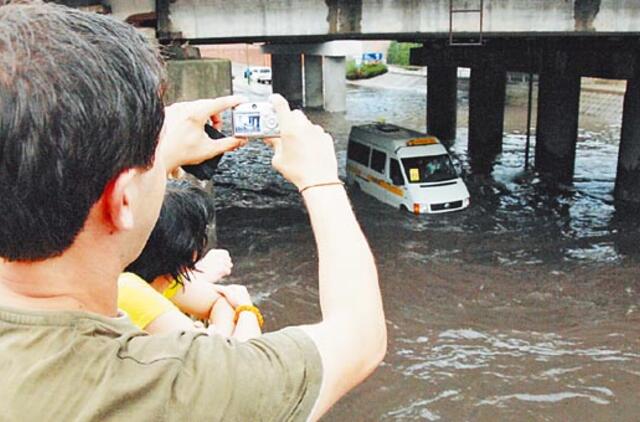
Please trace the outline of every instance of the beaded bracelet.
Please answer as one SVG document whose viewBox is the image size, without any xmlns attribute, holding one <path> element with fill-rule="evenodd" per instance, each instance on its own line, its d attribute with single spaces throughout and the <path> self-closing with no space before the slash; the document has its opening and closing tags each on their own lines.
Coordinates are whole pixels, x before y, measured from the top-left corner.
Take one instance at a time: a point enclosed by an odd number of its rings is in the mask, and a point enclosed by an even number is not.
<svg viewBox="0 0 640 422">
<path fill-rule="evenodd" d="M 239 317 L 242 312 L 247 311 L 253 313 L 256 317 L 258 321 L 259 326 L 261 329 L 264 323 L 264 319 L 259 309 L 252 305 L 239 305 L 235 310 L 234 320 L 234 324 L 237 324 Z"/>
<path fill-rule="evenodd" d="M 344 186 L 344 182 L 340 181 L 333 181 L 335 182 L 330 182 L 314 184 L 306 186 L 300 189 L 299 190 L 300 195 L 301 194 L 306 190 L 311 188 L 325 186 L 340 185 Z"/>
</svg>

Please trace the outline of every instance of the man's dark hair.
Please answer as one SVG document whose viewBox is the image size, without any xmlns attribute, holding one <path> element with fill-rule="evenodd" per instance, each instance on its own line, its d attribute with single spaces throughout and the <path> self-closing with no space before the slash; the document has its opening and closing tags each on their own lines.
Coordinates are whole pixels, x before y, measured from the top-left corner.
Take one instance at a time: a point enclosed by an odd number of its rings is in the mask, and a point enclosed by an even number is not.
<svg viewBox="0 0 640 422">
<path fill-rule="evenodd" d="M 205 252 L 207 245 L 207 226 L 213 221 L 215 214 L 213 201 L 208 193 L 196 186 L 184 180 L 170 180 L 167 184 L 167 188 L 159 218 L 140 256 L 126 268 L 126 271 L 135 273 L 150 283 L 159 276 L 171 276 L 174 280 L 189 279 L 189 271 L 193 270 L 197 261 L 201 259 Z"/>
<path fill-rule="evenodd" d="M 62 254 L 73 242 L 85 223 L 90 209 L 98 200 L 109 182 L 124 170 L 130 168 L 147 168 L 152 165 L 159 134 L 164 120 L 162 93 L 165 82 L 164 68 L 156 51 L 134 28 L 109 17 L 50 4 L 21 5 L 10 4 L 0 7 L 0 217 L 0 256 L 13 261 L 40 260 Z"/>
</svg>

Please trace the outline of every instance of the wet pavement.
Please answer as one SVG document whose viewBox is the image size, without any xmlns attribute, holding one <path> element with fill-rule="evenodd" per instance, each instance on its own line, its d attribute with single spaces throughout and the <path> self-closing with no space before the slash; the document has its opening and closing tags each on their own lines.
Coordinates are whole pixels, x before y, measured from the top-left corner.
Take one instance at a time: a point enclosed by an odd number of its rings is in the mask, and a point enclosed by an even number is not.
<svg viewBox="0 0 640 422">
<path fill-rule="evenodd" d="M 325 419 L 339 421 L 408 420 L 597 420 L 640 421 L 640 247 L 640 219 L 636 214 L 616 211 L 612 200 L 620 122 L 581 116 L 574 186 L 551 188 L 530 172 L 524 172 L 525 114 L 519 102 L 507 106 L 504 149 L 489 177 L 475 174 L 466 157 L 466 128 L 460 128 L 452 152 L 471 193 L 472 205 L 468 210 L 445 215 L 415 216 L 394 209 L 360 193 L 352 196 L 354 208 L 376 256 L 389 329 L 389 348 L 384 363 L 369 379 L 335 406 Z M 231 281 L 246 283 L 265 313 L 269 330 L 319 319 L 317 289 L 317 258 L 308 220 L 295 189 L 271 169 L 269 149 L 257 141 L 223 159 L 217 177 L 218 245 L 229 249 L 236 263 Z M 323 125 L 335 138 L 341 173 L 344 177 L 345 149 L 350 126 L 380 119 L 418 130 L 425 130 L 425 94 L 408 91 L 349 86 L 346 113 L 307 112 L 312 120 Z M 256 99 L 264 98 L 270 87 L 248 87 L 237 80 L 236 91 Z M 466 92 L 460 90 L 459 125 L 466 125 Z"/>
</svg>

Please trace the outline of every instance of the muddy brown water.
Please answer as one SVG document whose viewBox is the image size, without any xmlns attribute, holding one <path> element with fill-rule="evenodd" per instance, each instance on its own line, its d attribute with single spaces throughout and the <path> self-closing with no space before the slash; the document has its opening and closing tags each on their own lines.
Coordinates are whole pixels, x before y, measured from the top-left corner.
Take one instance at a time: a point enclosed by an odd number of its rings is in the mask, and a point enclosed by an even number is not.
<svg viewBox="0 0 640 422">
<path fill-rule="evenodd" d="M 562 421 L 573 420 L 640 421 L 640 247 L 640 219 L 632 212 L 616 211 L 611 199 L 618 148 L 619 122 L 582 118 L 574 185 L 557 190 L 544 185 L 533 173 L 523 173 L 524 113 L 521 106 L 508 106 L 504 149 L 489 177 L 474 174 L 466 156 L 466 129 L 461 128 L 452 151 L 472 195 L 472 206 L 463 212 L 433 216 L 413 216 L 391 208 L 363 194 L 352 195 L 353 205 L 377 260 L 389 332 L 389 348 L 384 362 L 369 379 L 338 403 L 324 419 L 335 421 L 473 420 Z M 246 283 L 267 317 L 267 330 L 318 320 L 317 257 L 307 216 L 295 190 L 270 168 L 270 151 L 258 141 L 224 158 L 217 176 L 218 245 L 229 249 L 236 263 L 231 281 Z M 310 117 L 333 133 L 343 175 L 346 141 L 350 126 L 383 117 L 390 122 L 424 131 L 424 96 L 411 92 L 353 87 L 348 89 L 348 111 L 343 114 L 309 112 Z M 261 99 L 265 92 L 245 90 L 245 94 Z M 465 113 L 465 92 L 460 93 L 460 111 Z"/>
</svg>

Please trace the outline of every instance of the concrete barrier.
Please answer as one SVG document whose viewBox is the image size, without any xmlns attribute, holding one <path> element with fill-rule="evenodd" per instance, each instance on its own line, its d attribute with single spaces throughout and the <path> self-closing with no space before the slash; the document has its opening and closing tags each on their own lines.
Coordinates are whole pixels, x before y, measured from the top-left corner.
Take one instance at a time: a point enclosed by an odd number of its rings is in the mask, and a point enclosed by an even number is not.
<svg viewBox="0 0 640 422">
<path fill-rule="evenodd" d="M 165 94 L 165 103 L 170 104 L 176 102 L 218 97 L 232 94 L 231 62 L 223 59 L 194 59 L 190 60 L 171 60 L 167 62 L 167 70 L 169 82 L 168 88 Z M 207 191 L 211 196 L 215 196 L 215 189 L 212 181 L 200 181 L 187 174 L 184 176 Z M 210 248 L 215 246 L 217 242 L 216 224 L 215 219 L 208 227 L 208 243 Z"/>
<path fill-rule="evenodd" d="M 192 100 L 206 98 L 213 98 L 232 94 L 231 64 L 230 61 L 221 59 L 196 59 L 192 60 L 171 60 L 167 62 L 167 70 L 169 81 L 169 85 L 164 97 L 167 104 L 175 102 Z"/>
</svg>

